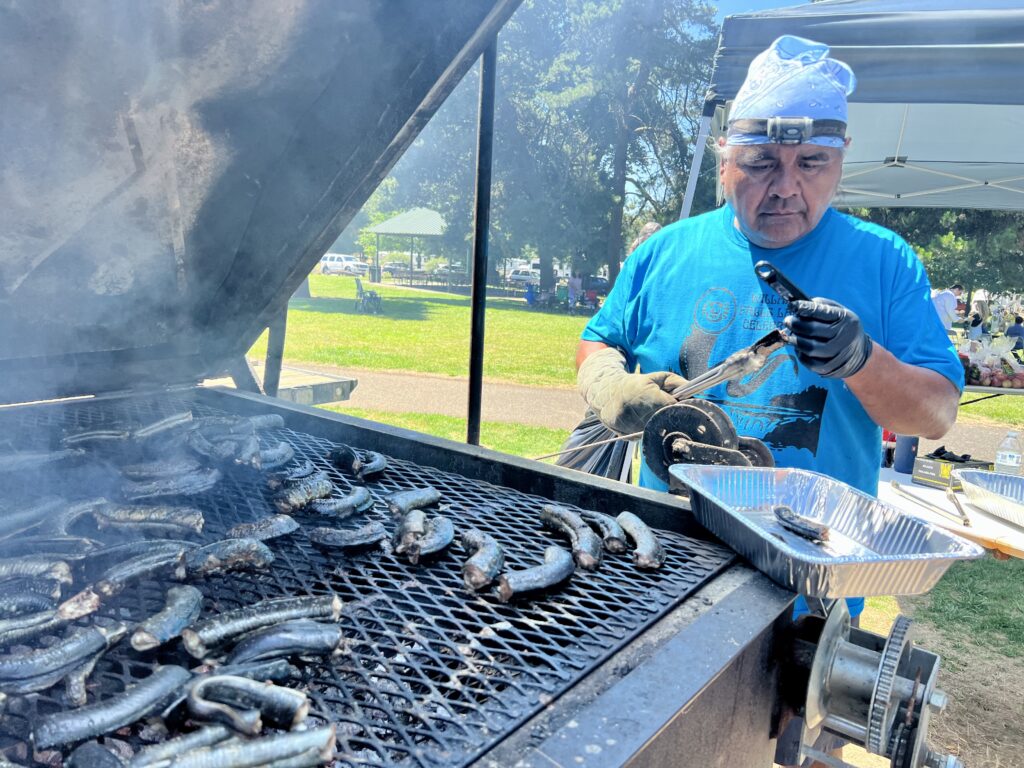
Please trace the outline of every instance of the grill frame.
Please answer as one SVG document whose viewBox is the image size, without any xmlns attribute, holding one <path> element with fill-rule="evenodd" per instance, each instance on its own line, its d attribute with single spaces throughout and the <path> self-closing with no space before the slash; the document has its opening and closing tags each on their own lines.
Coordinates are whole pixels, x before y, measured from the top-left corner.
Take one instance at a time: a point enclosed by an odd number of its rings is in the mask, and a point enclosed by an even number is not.
<svg viewBox="0 0 1024 768">
<path fill-rule="evenodd" d="M 657 752 L 668 758 L 681 748 L 691 758 L 698 743 L 715 765 L 770 765 L 769 735 L 775 699 L 775 665 L 770 651 L 775 637 L 788 623 L 788 607 L 793 598 L 744 566 L 731 566 L 592 672 L 479 760 L 481 765 L 549 765 L 548 757 L 562 750 L 562 764 L 617 765 Z M 166 393 L 193 398 L 199 403 L 240 415 L 277 411 L 284 417 L 289 428 L 335 442 L 344 442 L 471 479 L 504 486 L 549 499 L 613 513 L 627 507 L 654 525 L 708 541 L 710 537 L 693 521 L 683 500 L 493 452 L 349 417 L 235 391 L 174 389 Z M 617 738 L 605 736 L 603 749 L 594 739 L 620 721 Z M 585 723 L 592 735 L 585 737 L 582 728 L 567 739 L 564 729 L 578 727 Z M 668 679 L 670 690 L 652 696 L 650 689 Z M 706 738 L 703 733 L 729 734 L 728 740 Z M 63 403 L 20 406 L 26 408 L 64 407 Z M 620 722 L 624 701 L 629 716 Z M 700 648 L 699 663 L 694 663 L 694 650 Z M 669 741 L 664 736 L 670 731 L 677 735 Z"/>
</svg>

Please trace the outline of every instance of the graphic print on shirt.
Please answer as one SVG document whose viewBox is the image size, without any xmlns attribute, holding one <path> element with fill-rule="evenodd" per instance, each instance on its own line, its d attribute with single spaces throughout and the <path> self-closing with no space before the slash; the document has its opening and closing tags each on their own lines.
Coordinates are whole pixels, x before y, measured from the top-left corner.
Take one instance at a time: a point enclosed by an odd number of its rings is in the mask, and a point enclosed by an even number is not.
<svg viewBox="0 0 1024 768">
<path fill-rule="evenodd" d="M 813 456 L 817 455 L 822 415 L 828 395 L 826 387 L 801 382 L 798 362 L 789 347 L 775 352 L 762 369 L 741 380 L 728 383 L 726 398 L 707 397 L 727 411 L 739 434 L 762 439 L 778 456 L 790 450 L 807 451 Z M 780 327 L 787 312 L 786 304 L 780 297 L 757 290 L 751 293 L 746 302 L 740 303 L 732 292 L 724 288 L 714 287 L 707 289 L 697 302 L 691 327 L 681 346 L 679 358 L 680 369 L 684 377 L 693 378 L 708 370 L 712 355 L 720 339 L 725 339 L 716 364 L 727 356 L 772 330 Z M 727 342 L 735 347 L 726 349 Z"/>
</svg>

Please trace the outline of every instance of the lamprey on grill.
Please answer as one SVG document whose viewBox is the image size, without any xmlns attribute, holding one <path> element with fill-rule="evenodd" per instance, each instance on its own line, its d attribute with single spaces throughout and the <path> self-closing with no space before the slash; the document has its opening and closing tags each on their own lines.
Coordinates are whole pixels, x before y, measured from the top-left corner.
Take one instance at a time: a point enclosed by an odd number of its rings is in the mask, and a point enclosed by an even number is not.
<svg viewBox="0 0 1024 768">
<path fill-rule="evenodd" d="M 168 589 L 165 607 L 158 613 L 143 621 L 133 633 L 130 642 L 133 648 L 139 651 L 149 650 L 180 636 L 183 630 L 195 621 L 201 611 L 203 596 L 199 590 L 190 586 L 173 586 Z"/>
<path fill-rule="evenodd" d="M 584 510 L 578 514 L 584 521 L 596 528 L 601 535 L 604 547 L 608 552 L 617 554 L 627 552 L 626 535 L 620 524 L 611 516 L 596 511 Z"/>
<path fill-rule="evenodd" d="M 203 620 L 182 632 L 183 643 L 187 651 L 196 658 L 204 658 L 209 650 L 233 637 L 267 626 L 299 618 L 329 618 L 336 621 L 341 614 L 342 602 L 335 594 L 313 597 L 284 598 L 261 601 L 245 607 L 219 614 Z"/>
<path fill-rule="evenodd" d="M 188 752 L 177 757 L 167 768 L 250 768 L 256 766 L 270 766 L 281 768 L 319 765 L 331 761 L 335 754 L 336 745 L 335 726 L 267 736 L 240 742 L 229 742 Z M 162 763 L 150 763 L 151 768 L 166 768 Z"/>
<path fill-rule="evenodd" d="M 260 710 L 251 708 L 239 710 L 232 706 L 220 702 L 207 700 L 203 695 L 203 689 L 206 683 L 215 678 L 211 677 L 196 682 L 192 685 L 186 699 L 188 710 L 194 719 L 224 724 L 239 733 L 250 736 L 256 736 L 262 731 L 263 725 Z"/>
<path fill-rule="evenodd" d="M 69 530 L 82 518 L 94 515 L 103 507 L 110 503 L 102 497 L 73 503 L 65 503 L 58 512 L 49 515 L 45 524 L 40 527 L 40 532 L 61 536 L 69 536 Z"/>
<path fill-rule="evenodd" d="M 254 661 L 298 655 L 320 655 L 327 656 L 337 653 L 343 641 L 342 629 L 339 625 L 313 621 L 309 619 L 297 619 L 256 630 L 240 640 L 226 658 L 226 664 L 238 664 Z"/>
<path fill-rule="evenodd" d="M 33 724 L 32 739 L 36 749 L 46 749 L 65 744 L 70 744 L 105 734 L 137 721 L 158 710 L 166 699 L 171 698 L 178 689 L 191 679 L 191 672 L 181 667 L 168 665 L 157 667 L 146 679 L 127 688 L 120 694 L 87 706 L 42 716 Z"/>
<path fill-rule="evenodd" d="M 618 515 L 616 519 L 635 546 L 633 554 L 634 562 L 640 569 L 656 569 L 661 567 L 665 559 L 665 553 L 658 539 L 652 530 L 638 517 L 632 513 L 625 511 Z"/>
<path fill-rule="evenodd" d="M 23 577 L 34 577 L 54 580 L 61 583 L 68 584 L 72 582 L 70 567 L 64 560 L 51 557 L 29 556 L 0 559 L 0 581 Z"/>
<path fill-rule="evenodd" d="M 772 510 L 774 516 L 781 526 L 801 537 L 814 542 L 825 542 L 829 540 L 830 531 L 829 527 L 813 519 L 795 512 L 790 506 L 780 504 L 774 506 Z"/>
<path fill-rule="evenodd" d="M 586 570 L 595 570 L 600 566 L 602 555 L 602 541 L 578 514 L 562 506 L 551 504 L 547 504 L 542 507 L 540 518 L 549 527 L 566 535 L 569 539 L 572 549 L 572 554 L 578 566 Z"/>
<path fill-rule="evenodd" d="M 427 517 L 424 511 L 420 509 L 413 509 L 403 516 L 392 538 L 393 549 L 396 554 L 404 554 L 410 552 L 419 545 L 419 541 L 426 532 Z"/>
<path fill-rule="evenodd" d="M 64 768 L 123 768 L 124 762 L 114 753 L 95 742 L 87 742 L 74 749 L 64 763 Z"/>
<path fill-rule="evenodd" d="M 61 447 L 68 448 L 89 445 L 93 446 L 126 441 L 130 435 L 130 430 L 111 426 L 110 428 L 90 429 L 69 434 L 61 439 Z"/>
<path fill-rule="evenodd" d="M 57 607 L 56 614 L 58 618 L 70 620 L 78 619 L 91 614 L 98 610 L 101 602 L 100 597 L 92 587 L 88 587 L 66 600 Z"/>
<path fill-rule="evenodd" d="M 192 456 L 179 455 L 160 460 L 156 460 L 124 466 L 120 468 L 121 475 L 130 480 L 143 481 L 189 474 L 202 468 L 202 464 Z"/>
<path fill-rule="evenodd" d="M 202 532 L 205 520 L 202 512 L 192 507 L 163 505 L 111 505 L 98 508 L 95 516 L 97 524 L 101 529 L 108 526 L 137 527 L 143 531 L 148 524 L 162 529 L 172 530 L 176 528 L 197 533 Z"/>
<path fill-rule="evenodd" d="M 203 468 L 187 474 L 164 477 L 142 482 L 130 481 L 124 482 L 121 487 L 121 493 L 127 500 L 138 500 L 165 496 L 196 495 L 204 492 L 215 486 L 222 476 L 220 471 L 215 468 Z"/>
<path fill-rule="evenodd" d="M 91 572 L 101 571 L 139 556 L 163 554 L 174 552 L 185 552 L 198 547 L 195 542 L 171 539 L 160 539 L 158 540 L 138 540 L 110 546 L 95 550 L 85 559 L 84 567 Z"/>
<path fill-rule="evenodd" d="M 293 448 L 287 443 L 282 441 L 275 446 L 261 450 L 259 456 L 261 469 L 265 470 L 275 470 L 289 463 L 294 457 L 295 453 Z"/>
<path fill-rule="evenodd" d="M 193 422 L 193 415 L 191 411 L 182 411 L 184 412 L 175 413 L 132 431 L 131 438 L 135 440 L 144 440 L 164 432 L 175 429 Z"/>
<path fill-rule="evenodd" d="M 477 529 L 471 529 L 462 533 L 461 540 L 462 547 L 472 553 L 462 568 L 463 580 L 469 589 L 477 591 L 489 585 L 498 575 L 504 565 L 504 551 L 500 544 L 490 535 Z"/>
<path fill-rule="evenodd" d="M 371 479 L 384 472 L 387 467 L 387 458 L 381 454 L 374 452 L 366 452 L 367 459 L 362 458 L 356 450 L 346 445 L 334 447 L 328 454 L 328 459 L 336 467 L 346 473 L 364 481 Z"/>
<path fill-rule="evenodd" d="M 299 480 L 283 488 L 275 498 L 274 503 L 279 512 L 286 514 L 296 512 L 309 504 L 312 500 L 329 497 L 333 490 L 333 485 L 328 475 L 322 470 L 310 476 Z"/>
<path fill-rule="evenodd" d="M 180 547 L 167 551 L 157 551 L 152 554 L 140 555 L 117 564 L 108 569 L 96 584 L 95 589 L 101 596 L 108 597 L 119 593 L 130 583 L 164 573 L 169 574 L 171 578 L 180 581 L 186 577 L 186 549 Z"/>
<path fill-rule="evenodd" d="M 10 618 L 29 613 L 51 610 L 56 607 L 56 601 L 48 595 L 30 591 L 16 593 L 0 594 L 0 618 Z"/>
<path fill-rule="evenodd" d="M 190 693 L 190 699 L 204 700 L 247 710 L 258 710 L 265 722 L 290 730 L 304 721 L 309 711 L 309 703 L 306 694 L 293 689 L 244 677 L 217 674 L 202 678 L 193 684 Z"/>
<path fill-rule="evenodd" d="M 349 493 L 341 497 L 314 500 L 310 505 L 311 509 L 320 515 L 344 518 L 367 510 L 373 506 L 374 502 L 369 490 L 363 486 L 357 486 Z"/>
<path fill-rule="evenodd" d="M 267 475 L 266 483 L 269 490 L 276 491 L 290 483 L 309 476 L 313 474 L 316 470 L 315 466 L 310 460 L 306 460 L 294 466 L 279 472 L 275 472 Z M 266 459 L 264 457 L 263 466 L 263 470 L 267 469 Z M 287 446 L 286 442 L 280 444 Z"/>
<path fill-rule="evenodd" d="M 421 509 L 436 504 L 441 498 L 440 492 L 430 486 L 394 492 L 384 497 L 390 512 L 397 517 L 402 516 L 414 509 Z"/>
<path fill-rule="evenodd" d="M 297 530 L 300 526 L 292 517 L 282 514 L 277 514 L 249 523 L 241 523 L 228 530 L 227 534 L 228 538 L 250 538 L 264 541 L 287 535 Z"/>
<path fill-rule="evenodd" d="M 505 572 L 499 578 L 497 594 L 501 602 L 508 602 L 515 596 L 552 587 L 568 579 L 575 570 L 574 559 L 571 553 L 557 546 L 550 546 L 545 549 L 543 564 L 521 570 Z"/>
<path fill-rule="evenodd" d="M 47 497 L 23 509 L 5 509 L 0 517 L 0 538 L 6 538 L 33 529 L 47 520 L 61 508 L 66 506 L 67 502 L 59 497 Z"/>
<path fill-rule="evenodd" d="M 358 528 L 346 529 L 319 527 L 312 529 L 308 535 L 310 542 L 321 548 L 357 548 L 370 546 L 386 540 L 388 536 L 387 531 L 381 523 L 374 521 Z"/>
<path fill-rule="evenodd" d="M 454 526 L 449 518 L 442 516 L 435 516 L 428 519 L 425 534 L 408 550 L 408 559 L 413 564 L 417 564 L 420 559 L 437 554 L 447 548 L 454 539 Z"/>
<path fill-rule="evenodd" d="M 60 618 L 53 610 L 23 615 L 10 619 L 0 620 L 0 646 L 8 646 L 27 641 L 53 632 L 68 623 L 70 619 Z"/>
<path fill-rule="evenodd" d="M 47 689 L 78 669 L 87 666 L 91 672 L 91 664 L 109 647 L 120 640 L 127 632 L 127 625 L 118 622 L 107 627 L 90 627 L 73 629 L 62 639 L 47 647 L 0 657 L 0 692 L 22 694 Z"/>
<path fill-rule="evenodd" d="M 229 739 L 233 733 L 230 729 L 223 725 L 215 724 L 203 727 L 191 733 L 156 744 L 145 747 L 133 756 L 129 763 L 129 768 L 153 768 L 188 752 L 197 749 L 214 745 Z"/>
<path fill-rule="evenodd" d="M 217 573 L 244 570 L 264 570 L 274 561 L 274 556 L 270 549 L 259 540 L 250 538 L 231 538 L 212 543 L 186 553 L 185 560 L 187 578 L 195 578 Z"/>
<path fill-rule="evenodd" d="M 51 557 L 69 562 L 84 560 L 102 546 L 95 540 L 81 536 L 35 535 L 22 535 L 0 542 L 0 559 L 28 555 Z"/>
</svg>

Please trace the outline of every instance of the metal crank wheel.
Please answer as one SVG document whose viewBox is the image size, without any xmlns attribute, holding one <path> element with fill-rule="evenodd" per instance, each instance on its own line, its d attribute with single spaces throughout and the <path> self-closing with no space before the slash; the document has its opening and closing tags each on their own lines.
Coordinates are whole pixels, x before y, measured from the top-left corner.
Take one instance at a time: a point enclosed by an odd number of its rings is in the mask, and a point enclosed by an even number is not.
<svg viewBox="0 0 1024 768">
<path fill-rule="evenodd" d="M 665 482 L 669 482 L 668 467 L 680 463 L 721 464 L 745 466 L 751 463 L 739 449 L 740 439 L 727 414 L 718 405 L 702 400 L 690 400 L 674 405 L 667 406 L 654 414 L 646 426 L 642 440 L 642 447 L 647 464 L 656 475 Z"/>
</svg>

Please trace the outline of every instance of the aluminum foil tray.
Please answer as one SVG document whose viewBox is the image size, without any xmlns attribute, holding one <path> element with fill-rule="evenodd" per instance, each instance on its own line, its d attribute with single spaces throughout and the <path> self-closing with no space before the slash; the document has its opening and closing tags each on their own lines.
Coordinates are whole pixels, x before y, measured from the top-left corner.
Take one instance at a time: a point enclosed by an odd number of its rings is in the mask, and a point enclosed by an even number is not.
<svg viewBox="0 0 1024 768">
<path fill-rule="evenodd" d="M 981 470 L 954 470 L 954 476 L 959 478 L 968 501 L 980 509 L 1015 525 L 1024 527 L 1024 476 L 1013 475 Z"/>
<path fill-rule="evenodd" d="M 910 595 L 928 592 L 955 560 L 981 557 L 984 549 L 827 476 L 800 469 L 678 465 L 669 468 L 676 479 L 692 489 L 692 510 L 699 522 L 777 584 L 809 597 L 828 598 L 881 595 Z M 816 544 L 781 527 L 772 511 L 776 505 L 786 505 L 798 513 L 830 527 L 829 541 Z"/>
</svg>

